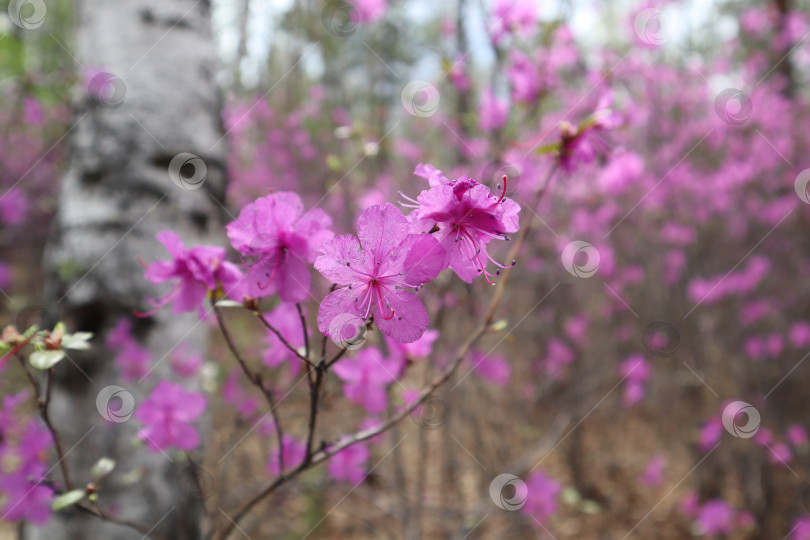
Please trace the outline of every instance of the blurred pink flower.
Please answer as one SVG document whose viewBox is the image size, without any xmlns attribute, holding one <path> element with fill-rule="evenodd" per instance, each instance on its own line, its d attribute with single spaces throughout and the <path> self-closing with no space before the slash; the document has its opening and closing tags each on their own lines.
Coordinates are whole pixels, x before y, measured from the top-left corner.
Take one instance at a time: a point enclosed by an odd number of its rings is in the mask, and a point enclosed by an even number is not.
<svg viewBox="0 0 810 540">
<path fill-rule="evenodd" d="M 803 426 L 796 424 L 791 424 L 786 431 L 786 438 L 794 447 L 801 447 L 807 445 L 808 441 L 808 435 L 807 431 Z"/>
<path fill-rule="evenodd" d="M 708 535 L 727 534 L 731 533 L 734 527 L 735 510 L 724 501 L 719 499 L 713 499 L 705 503 L 698 511 L 696 521 L 701 534 Z"/>
<path fill-rule="evenodd" d="M 509 381 L 511 373 L 511 368 L 505 357 L 491 353 L 485 354 L 479 351 L 474 351 L 470 357 L 470 361 L 473 365 L 473 369 L 477 376 L 498 386 L 506 386 Z"/>
<path fill-rule="evenodd" d="M 366 464 L 370 455 L 370 452 L 366 444 L 359 443 L 348 447 L 333 456 L 328 462 L 327 468 L 329 473 L 334 479 L 339 481 L 344 480 L 355 485 L 363 481 L 366 475 Z"/>
<path fill-rule="evenodd" d="M 282 449 L 283 467 L 284 471 L 288 471 L 299 465 L 303 461 L 306 456 L 306 445 L 290 436 L 285 434 L 282 438 Z M 267 470 L 272 475 L 277 475 L 281 473 L 281 470 L 278 453 L 278 448 L 271 450 Z"/>
<path fill-rule="evenodd" d="M 196 246 L 187 250 L 176 233 L 169 230 L 157 234 L 157 238 L 169 252 L 172 260 L 152 262 L 145 270 L 145 278 L 155 285 L 169 281 L 174 282 L 172 289 L 157 301 L 151 301 L 155 309 L 151 312 L 139 315 L 147 316 L 171 301 L 173 305 L 172 312 L 176 314 L 192 311 L 196 308 L 201 318 L 205 318 L 206 314 L 203 307 L 203 303 L 209 291 L 215 291 L 221 284 L 226 295 L 238 301 L 243 299 L 241 283 L 242 275 L 239 269 L 234 265 L 225 261 L 225 249 L 217 246 Z"/>
<path fill-rule="evenodd" d="M 385 0 L 349 0 L 354 6 L 356 10 L 356 20 L 360 23 L 372 23 L 382 18 L 385 14 L 387 10 L 387 4 Z"/>
<path fill-rule="evenodd" d="M 651 486 L 659 486 L 663 481 L 663 470 L 667 460 L 661 456 L 655 456 L 647 464 L 641 478 L 642 482 Z"/>
<path fill-rule="evenodd" d="M 171 447 L 187 451 L 194 450 L 199 444 L 199 435 L 197 430 L 192 424 L 196 421 L 206 408 L 206 400 L 203 394 L 189 391 L 179 384 L 168 381 L 162 380 L 157 385 L 148 398 L 139 405 L 133 417 L 144 425 L 138 433 L 138 438 L 146 442 L 148 448 L 155 452 L 164 450 Z"/>
<path fill-rule="evenodd" d="M 537 471 L 526 481 L 527 493 L 526 503 L 520 510 L 521 513 L 532 516 L 540 522 L 544 523 L 558 510 L 558 499 L 561 489 L 561 484 L 550 477 L 541 471 Z"/>
<path fill-rule="evenodd" d="M 304 346 L 304 338 L 301 320 L 295 305 L 282 302 L 265 317 L 270 324 L 279 331 L 286 341 L 294 347 L 299 348 Z M 266 347 L 262 356 L 264 364 L 269 367 L 277 367 L 286 362 L 292 374 L 297 374 L 301 367 L 301 361 L 295 354 L 284 345 L 275 333 L 267 329 L 265 341 Z"/>
<path fill-rule="evenodd" d="M 354 403 L 361 404 L 372 414 L 377 414 L 384 411 L 387 403 L 387 385 L 396 380 L 397 368 L 395 361 L 383 358 L 381 351 L 374 347 L 366 347 L 359 350 L 354 358 L 343 359 L 333 366 L 334 372 L 344 383 L 344 392 L 347 398 Z"/>
<path fill-rule="evenodd" d="M 480 103 L 479 124 L 480 131 L 487 132 L 500 129 L 506 125 L 508 119 L 509 107 L 508 103 L 504 100 L 494 95 L 491 87 L 487 87 L 482 93 Z"/>
<path fill-rule="evenodd" d="M 810 323 L 803 321 L 798 321 L 791 325 L 788 332 L 788 339 L 791 345 L 796 348 L 802 348 L 810 345 Z"/>
</svg>

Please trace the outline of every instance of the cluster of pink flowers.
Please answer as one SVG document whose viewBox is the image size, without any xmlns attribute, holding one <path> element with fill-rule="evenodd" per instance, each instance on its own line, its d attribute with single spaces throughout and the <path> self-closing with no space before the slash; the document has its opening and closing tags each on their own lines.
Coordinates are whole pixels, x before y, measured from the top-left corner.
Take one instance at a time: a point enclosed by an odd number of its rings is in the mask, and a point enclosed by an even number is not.
<svg viewBox="0 0 810 540">
<path fill-rule="evenodd" d="M 45 482 L 48 471 L 47 459 L 52 445 L 51 434 L 34 419 L 23 419 L 19 408 L 29 397 L 29 393 L 24 391 L 17 394 L 3 396 L 0 412 L 0 492 L 5 493 L 5 503 L 0 509 L 0 520 L 6 521 L 27 520 L 37 524 L 42 524 L 48 521 L 50 514 L 50 506 L 54 490 Z"/>
</svg>

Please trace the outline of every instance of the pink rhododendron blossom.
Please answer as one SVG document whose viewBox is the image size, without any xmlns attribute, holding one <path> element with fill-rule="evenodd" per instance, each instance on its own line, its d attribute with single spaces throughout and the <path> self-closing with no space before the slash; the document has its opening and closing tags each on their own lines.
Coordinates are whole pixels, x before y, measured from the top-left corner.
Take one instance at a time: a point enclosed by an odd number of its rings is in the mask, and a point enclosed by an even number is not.
<svg viewBox="0 0 810 540">
<path fill-rule="evenodd" d="M 490 277 L 496 276 L 486 270 L 489 261 L 501 268 L 509 268 L 493 260 L 487 252 L 486 244 L 494 239 L 507 240 L 507 235 L 518 231 L 520 206 L 505 196 L 507 186 L 503 185 L 503 191 L 500 196 L 494 195 L 488 187 L 462 175 L 458 180 L 446 182 L 421 192 L 414 203 L 415 210 L 408 216 L 415 226 L 427 233 L 437 226 L 437 231 L 431 233 L 445 249 L 449 258 L 449 266 L 462 279 L 470 284 L 477 275 L 483 274 L 488 283 L 492 284 Z M 432 182 L 443 176 L 440 171 L 434 169 L 425 177 Z M 426 167 L 417 167 L 415 173 L 420 175 L 426 172 Z"/>
<path fill-rule="evenodd" d="M 732 532 L 734 525 L 735 512 L 733 508 L 724 501 L 719 499 L 714 499 L 706 502 L 703 506 L 698 509 L 696 519 L 697 525 L 701 534 L 707 535 L 728 534 Z"/>
<path fill-rule="evenodd" d="M 150 371 L 152 356 L 150 350 L 140 345 L 132 334 L 132 324 L 129 319 L 121 318 L 107 335 L 106 342 L 107 347 L 115 353 L 115 362 L 119 369 L 122 379 L 127 382 L 141 379 Z"/>
<path fill-rule="evenodd" d="M 719 417 L 714 417 L 705 423 L 703 427 L 701 428 L 698 439 L 698 448 L 703 451 L 707 451 L 714 447 L 719 441 L 724 429 L 721 418 Z"/>
<path fill-rule="evenodd" d="M 506 386 L 509 381 L 511 373 L 511 369 L 505 357 L 493 354 L 485 354 L 479 351 L 474 351 L 470 357 L 470 362 L 472 363 L 475 374 L 481 378 L 498 386 Z"/>
<path fill-rule="evenodd" d="M 385 14 L 387 10 L 386 0 L 349 0 L 356 7 L 353 15 L 358 23 L 372 23 L 382 18 Z"/>
<path fill-rule="evenodd" d="M 554 379 L 559 379 L 563 377 L 565 373 L 565 367 L 574 362 L 574 353 L 563 341 L 557 338 L 551 338 L 548 343 L 547 348 L 546 355 L 543 361 L 543 366 L 546 372 Z"/>
<path fill-rule="evenodd" d="M 504 100 L 495 96 L 491 88 L 488 88 L 482 93 L 480 107 L 479 128 L 485 132 L 501 129 L 506 125 L 508 117 L 509 109 L 508 103 Z"/>
<path fill-rule="evenodd" d="M 645 394 L 644 388 L 644 384 L 650 376 L 650 364 L 640 355 L 636 354 L 628 358 L 619 365 L 619 375 L 624 378 L 625 382 L 623 401 L 626 407 L 631 407 L 643 398 Z"/>
<path fill-rule="evenodd" d="M 788 441 L 791 444 L 796 447 L 801 447 L 807 445 L 808 441 L 808 434 L 806 429 L 802 426 L 796 424 L 792 424 L 787 428 L 785 436 Z"/>
<path fill-rule="evenodd" d="M 159 382 L 148 398 L 139 405 L 135 413 L 134 418 L 144 424 L 138 434 L 139 438 L 147 443 L 147 447 L 152 451 L 162 451 L 168 448 L 175 448 L 188 451 L 193 450 L 199 445 L 199 435 L 197 429 L 192 425 L 204 411 L 206 406 L 206 400 L 203 394 L 189 391 L 179 384 L 164 380 Z"/>
<path fill-rule="evenodd" d="M 284 471 L 291 470 L 302 462 L 306 456 L 306 444 L 297 440 L 291 436 L 284 434 L 282 440 L 282 451 L 283 467 Z M 277 475 L 282 472 L 279 460 L 278 448 L 271 450 L 267 470 L 272 475 Z"/>
<path fill-rule="evenodd" d="M 429 323 L 427 311 L 415 293 L 409 289 L 418 287 L 434 278 L 445 266 L 446 255 L 443 248 L 431 235 L 410 233 L 410 224 L 395 205 L 388 203 L 382 206 L 373 206 L 363 212 L 358 221 L 358 237 L 347 235 L 337 237 L 323 244 L 314 266 L 324 277 L 334 283 L 347 286 L 331 293 L 321 302 L 318 317 L 318 329 L 335 341 L 354 338 L 355 327 L 349 336 L 342 335 L 346 328 L 342 318 L 351 317 L 366 320 L 370 315 L 382 333 L 401 343 L 410 343 L 419 339 L 427 328 Z"/>
<path fill-rule="evenodd" d="M 505 36 L 513 32 L 521 36 L 527 36 L 538 23 L 537 4 L 532 0 L 495 0 L 490 18 L 491 21 L 488 28 L 493 44 L 499 45 Z"/>
<path fill-rule="evenodd" d="M 359 484 L 366 477 L 366 464 L 370 456 L 370 452 L 367 445 L 361 443 L 349 446 L 336 454 L 329 460 L 327 468 L 329 473 L 335 480 L 342 481 L 346 481 L 352 484 Z"/>
<path fill-rule="evenodd" d="M 278 330 L 287 342 L 294 347 L 300 348 L 304 346 L 304 336 L 300 317 L 294 304 L 281 303 L 266 316 L 267 321 Z M 282 343 L 276 334 L 268 329 L 266 335 L 265 342 L 267 346 L 262 356 L 264 364 L 269 367 L 276 367 L 286 362 L 292 374 L 297 374 L 301 366 L 300 359 Z"/>
<path fill-rule="evenodd" d="M 303 213 L 303 204 L 299 196 L 293 192 L 281 191 L 260 198 L 244 207 L 236 220 L 226 226 L 226 231 L 233 247 L 242 254 L 247 269 L 246 286 L 248 295 L 258 298 L 278 293 L 283 301 L 294 303 L 304 301 L 309 295 L 311 277 L 308 263 L 315 261 L 318 247 L 333 236 L 331 229 L 331 219 L 323 210 L 316 208 Z"/>
<path fill-rule="evenodd" d="M 540 522 L 544 523 L 558 510 L 558 499 L 561 488 L 561 484 L 550 477 L 541 471 L 537 471 L 526 481 L 527 493 L 526 503 L 520 510 L 521 513 L 532 516 Z"/>
<path fill-rule="evenodd" d="M 249 419 L 254 415 L 261 405 L 261 401 L 258 396 L 250 395 L 240 384 L 243 373 L 239 368 L 235 368 L 229 374 L 223 383 L 222 390 L 222 396 L 225 403 L 235 406 L 239 412 L 239 416 L 245 419 Z"/>
<path fill-rule="evenodd" d="M 789 464 L 792 460 L 793 454 L 789 446 L 783 442 L 778 442 L 768 448 L 769 452 L 768 456 L 770 463 L 785 465 Z"/>
<path fill-rule="evenodd" d="M 190 378 L 197 375 L 203 364 L 204 360 L 203 355 L 195 351 L 189 350 L 181 344 L 172 353 L 170 357 L 170 365 L 174 373 L 183 378 Z"/>
<path fill-rule="evenodd" d="M 18 419 L 19 407 L 30 397 L 26 391 L 3 397 L 0 413 L 0 499 L 6 501 L 0 510 L 1 519 L 8 521 L 24 520 L 39 524 L 45 524 L 49 519 L 51 511 L 50 507 L 53 497 L 53 488 L 43 482 L 50 471 L 46 460 L 52 445 L 51 433 L 35 419 L 25 420 Z"/>
<path fill-rule="evenodd" d="M 792 324 L 789 329 L 788 334 L 788 340 L 793 347 L 798 348 L 807 347 L 810 343 L 810 323 L 804 321 L 800 321 Z"/>
<path fill-rule="evenodd" d="M 790 540 L 810 540 L 810 516 L 802 516 L 797 518 L 796 518 L 792 525 L 790 536 Z"/>
<path fill-rule="evenodd" d="M 642 482 L 651 486 L 657 486 L 662 484 L 663 480 L 663 470 L 667 460 L 661 456 L 656 456 L 648 462 L 641 477 Z"/>
<path fill-rule="evenodd" d="M 385 340 L 389 348 L 389 354 L 391 358 L 399 363 L 402 369 L 407 359 L 416 359 L 429 357 L 433 350 L 433 345 L 440 335 L 439 331 L 432 329 L 425 331 L 419 339 L 411 343 L 401 343 L 386 337 Z"/>
<path fill-rule="evenodd" d="M 220 285 L 227 296 L 240 302 L 243 298 L 241 272 L 234 264 L 225 261 L 225 249 L 217 246 L 196 246 L 187 250 L 178 235 L 171 231 L 164 231 L 157 234 L 157 239 L 165 246 L 172 258 L 168 261 L 156 261 L 147 266 L 145 273 L 146 279 L 154 284 L 174 282 L 171 290 L 160 299 L 152 302 L 157 310 L 169 302 L 173 302 L 172 312 L 176 314 L 192 311 L 196 308 L 201 318 L 205 318 L 203 303 L 209 291 L 215 291 Z"/>
<path fill-rule="evenodd" d="M 384 412 L 387 402 L 386 386 L 396 379 L 398 365 L 393 360 L 383 358 L 381 351 L 374 347 L 365 347 L 357 352 L 356 356 L 352 359 L 343 359 L 334 366 L 334 372 L 344 383 L 344 392 L 347 398 L 353 402 L 364 406 L 370 413 L 375 414 Z"/>
</svg>

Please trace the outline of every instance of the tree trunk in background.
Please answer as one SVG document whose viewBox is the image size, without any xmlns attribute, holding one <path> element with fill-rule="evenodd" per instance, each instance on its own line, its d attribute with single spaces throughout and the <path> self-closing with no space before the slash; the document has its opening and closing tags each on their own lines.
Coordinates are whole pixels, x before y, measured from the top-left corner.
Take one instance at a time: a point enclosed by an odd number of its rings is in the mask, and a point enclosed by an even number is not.
<svg viewBox="0 0 810 540">
<path fill-rule="evenodd" d="M 98 70 L 114 75 L 96 75 L 78 103 L 72 136 L 71 163 L 60 190 L 60 209 L 44 261 L 49 275 L 44 296 L 54 316 L 66 322 L 70 331 L 95 331 L 92 350 L 59 363 L 51 412 L 62 438 L 74 485 L 82 488 L 89 480 L 89 469 L 100 457 L 111 456 L 119 463 L 114 474 L 103 481 L 98 504 L 110 513 L 143 523 L 157 535 L 175 540 L 199 538 L 203 515 L 202 497 L 195 486 L 188 462 L 174 454 L 153 453 L 131 446 L 137 432 L 136 421 L 108 422 L 99 411 L 96 397 L 108 385 L 122 386 L 139 404 L 159 379 L 169 374 L 169 354 L 180 342 L 189 350 L 203 350 L 207 324 L 198 324 L 197 314 L 172 315 L 168 306 L 148 319 L 134 320 L 137 339 L 152 351 L 155 369 L 144 381 L 123 381 L 112 356 L 104 347 L 105 334 L 122 317 L 132 317 L 132 310 L 146 308 L 143 298 L 161 293 L 145 281 L 137 256 L 148 262 L 169 257 L 154 235 L 165 228 L 177 231 L 186 243 L 222 243 L 220 204 L 225 190 L 225 150 L 220 97 L 215 80 L 216 59 L 207 0 L 85 0 L 77 6 L 77 45 L 74 54 L 89 78 Z M 25 539 L 139 539 L 143 535 L 84 513 L 69 511 L 57 513 L 46 528 L 27 527 Z M 182 151 L 196 154 L 207 164 L 207 177 L 200 189 L 183 189 L 170 180 L 168 170 L 171 160 Z M 118 409 L 123 401 L 112 399 L 111 411 Z M 193 164 L 182 171 L 189 177 L 193 172 Z M 131 476 L 129 485 L 124 485 L 125 474 Z M 52 475 L 62 484 L 56 468 Z"/>
</svg>

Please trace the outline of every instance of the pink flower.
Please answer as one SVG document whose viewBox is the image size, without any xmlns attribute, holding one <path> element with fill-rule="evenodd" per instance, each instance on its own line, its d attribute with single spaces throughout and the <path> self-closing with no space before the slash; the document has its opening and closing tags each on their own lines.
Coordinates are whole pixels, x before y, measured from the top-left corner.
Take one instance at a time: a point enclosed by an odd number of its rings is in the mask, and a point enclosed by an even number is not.
<svg viewBox="0 0 810 540">
<path fill-rule="evenodd" d="M 490 86 L 482 93 L 480 107 L 479 127 L 483 132 L 487 132 L 500 129 L 507 123 L 508 118 L 509 106 L 507 102 L 495 96 Z"/>
<path fill-rule="evenodd" d="M 495 45 L 499 44 L 508 33 L 515 32 L 522 35 L 528 35 L 538 22 L 537 5 L 532 0 L 496 0 L 492 12 L 491 18 L 492 22 L 489 26 L 489 31 L 492 41 Z"/>
<path fill-rule="evenodd" d="M 506 386 L 510 380 L 511 371 L 510 367 L 505 357 L 498 355 L 486 354 L 476 351 L 471 355 L 470 360 L 473 364 L 473 369 L 479 377 L 498 386 Z"/>
<path fill-rule="evenodd" d="M 347 447 L 333 456 L 328 462 L 327 468 L 330 475 L 336 480 L 340 481 L 344 480 L 356 485 L 363 481 L 366 475 L 366 464 L 370 455 L 368 447 L 364 444 L 360 443 Z"/>
<path fill-rule="evenodd" d="M 261 403 L 258 397 L 250 395 L 245 391 L 240 384 L 243 373 L 239 368 L 235 368 L 229 374 L 222 386 L 222 394 L 224 402 L 234 406 L 238 409 L 240 417 L 247 419 L 251 417 L 258 409 Z"/>
<path fill-rule="evenodd" d="M 713 417 L 703 425 L 700 431 L 698 441 L 698 448 L 704 452 L 709 450 L 716 445 L 720 438 L 724 429 L 721 419 L 718 417 Z"/>
<path fill-rule="evenodd" d="M 628 358 L 619 365 L 619 373 L 625 380 L 625 385 L 623 399 L 625 407 L 631 407 L 641 400 L 645 396 L 644 384 L 650 376 L 650 367 L 648 362 L 644 360 L 643 356 L 636 354 Z"/>
<path fill-rule="evenodd" d="M 536 100 L 539 96 L 542 89 L 542 82 L 540 69 L 530 58 L 520 51 L 516 49 L 510 53 L 510 61 L 507 71 L 508 77 L 511 84 L 512 94 L 513 99 L 519 102 L 530 103 Z"/>
<path fill-rule="evenodd" d="M 718 499 L 713 499 L 705 503 L 698 511 L 696 521 L 701 534 L 707 535 L 728 534 L 733 530 L 735 513 L 734 509 L 728 505 L 725 501 Z"/>
<path fill-rule="evenodd" d="M 803 516 L 796 518 L 791 529 L 790 540 L 810 540 L 810 516 Z"/>
<path fill-rule="evenodd" d="M 597 132 L 613 129 L 619 125 L 621 121 L 618 115 L 609 108 L 612 101 L 612 93 L 606 92 L 600 99 L 592 113 L 576 127 L 567 122 L 561 122 L 560 126 L 561 138 L 559 157 L 560 166 L 567 171 L 573 171 L 577 165 L 593 161 L 597 155 L 606 153 L 606 144 L 597 138 Z"/>
<path fill-rule="evenodd" d="M 788 335 L 788 339 L 791 345 L 796 348 L 802 348 L 810 345 L 810 323 L 804 321 L 800 321 L 792 324 L 789 329 Z"/>
<path fill-rule="evenodd" d="M 428 357 L 432 352 L 433 348 L 433 344 L 440 336 L 439 330 L 429 329 L 417 340 L 411 343 L 400 343 L 387 337 L 385 340 L 389 348 L 389 354 L 391 358 L 397 361 L 401 370 L 408 359 L 415 359 Z"/>
<path fill-rule="evenodd" d="M 238 301 L 242 301 L 241 286 L 242 274 L 236 266 L 225 261 L 225 249 L 217 246 L 196 246 L 187 250 L 178 235 L 171 231 L 163 231 L 155 236 L 165 246 L 172 258 L 168 261 L 155 261 L 146 268 L 145 278 L 153 284 L 158 284 L 170 281 L 176 282 L 171 290 L 160 299 L 152 302 L 156 310 L 139 315 L 147 316 L 173 300 L 172 312 L 176 314 L 191 311 L 197 308 L 199 315 L 204 318 L 203 302 L 208 292 L 214 291 L 221 285 L 226 295 Z"/>
<path fill-rule="evenodd" d="M 137 380 L 143 377 L 148 373 L 151 366 L 152 356 L 150 350 L 141 346 L 134 340 L 124 345 L 116 354 L 115 361 L 121 374 L 122 379 L 126 382 Z"/>
<path fill-rule="evenodd" d="M 520 510 L 521 513 L 532 516 L 540 522 L 546 522 L 549 517 L 557 511 L 558 505 L 557 499 L 561 490 L 561 484 L 554 480 L 541 471 L 538 471 L 531 476 L 526 483 L 527 491 L 526 503 Z"/>
<path fill-rule="evenodd" d="M 557 338 L 551 338 L 548 343 L 546 355 L 543 361 L 544 367 L 546 371 L 553 379 L 561 379 L 565 373 L 565 367 L 574 361 L 574 355 L 571 349 L 561 340 Z"/>
<path fill-rule="evenodd" d="M 657 486 L 661 484 L 663 480 L 663 470 L 667 460 L 661 456 L 656 456 L 649 461 L 641 477 L 642 482 L 651 486 Z"/>
<path fill-rule="evenodd" d="M 301 320 L 296 308 L 293 304 L 282 303 L 266 316 L 267 321 L 278 330 L 288 343 L 295 347 L 304 347 L 304 338 Z M 297 374 L 301 366 L 299 358 L 283 344 L 274 332 L 267 330 L 265 342 L 267 346 L 262 356 L 264 364 L 269 367 L 276 367 L 287 362 L 292 374 Z"/>
<path fill-rule="evenodd" d="M 196 376 L 202 366 L 204 359 L 199 352 L 187 350 L 182 344 L 174 350 L 170 358 L 170 365 L 174 373 L 181 377 L 188 378 Z"/>
<path fill-rule="evenodd" d="M 807 445 L 808 441 L 808 435 L 806 429 L 802 426 L 795 424 L 793 424 L 787 427 L 786 433 L 786 437 L 789 442 L 794 446 L 799 447 Z"/>
<path fill-rule="evenodd" d="M 145 425 L 138 433 L 138 437 L 146 442 L 149 449 L 156 452 L 172 447 L 182 450 L 190 451 L 195 449 L 199 444 L 199 436 L 196 428 L 192 425 L 206 408 L 206 400 L 202 394 L 185 390 L 182 385 L 163 380 L 157 384 L 148 399 L 141 403 L 135 414 L 135 418 Z"/>
<path fill-rule="evenodd" d="M 381 352 L 376 347 L 367 347 L 360 350 L 353 359 L 343 359 L 334 366 L 334 372 L 344 383 L 344 392 L 347 398 L 354 403 L 361 404 L 373 415 L 384 411 L 387 403 L 387 385 L 395 380 L 397 375 L 397 367 L 393 361 L 384 359 Z"/>
<path fill-rule="evenodd" d="M 397 207 L 388 203 L 382 206 L 372 206 L 363 212 L 358 221 L 358 237 L 347 235 L 337 237 L 323 244 L 320 255 L 315 262 L 315 267 L 327 279 L 335 283 L 349 286 L 332 292 L 321 302 L 318 317 L 318 328 L 335 342 L 353 338 L 357 328 L 357 321 L 366 321 L 371 314 L 382 333 L 401 343 L 410 343 L 419 339 L 427 328 L 429 321 L 426 309 L 415 293 L 407 289 L 418 287 L 434 278 L 445 266 L 446 253 L 431 235 L 409 233 L 410 225 Z M 347 326 L 347 319 L 352 319 L 356 324 Z M 344 335 L 348 329 L 350 335 Z"/>
<path fill-rule="evenodd" d="M 385 0 L 350 0 L 356 10 L 354 14 L 357 22 L 360 23 L 371 23 L 380 19 L 384 16 L 387 9 L 387 5 Z"/>
<path fill-rule="evenodd" d="M 778 442 L 769 448 L 769 461 L 774 464 L 781 465 L 786 465 L 792 460 L 793 456 L 791 449 L 785 442 Z"/>
<path fill-rule="evenodd" d="M 34 419 L 19 423 L 14 416 L 15 409 L 25 401 L 28 395 L 24 392 L 14 395 L 3 397 L 3 408 L 0 412 L 0 463 L 4 463 L 5 467 L 0 467 L 0 493 L 4 494 L 6 502 L 0 513 L 0 519 L 10 521 L 24 520 L 39 524 L 47 523 L 51 512 L 50 507 L 53 496 L 53 489 L 40 483 L 44 480 L 48 469 L 46 462 L 48 451 L 51 447 L 52 441 L 50 433 Z"/>
<path fill-rule="evenodd" d="M 508 267 L 494 261 L 487 253 L 486 246 L 493 239 L 508 240 L 507 235 L 519 230 L 519 205 L 505 196 L 507 186 L 503 185 L 503 191 L 500 197 L 493 195 L 488 187 L 464 176 L 455 181 L 449 181 L 421 192 L 416 201 L 417 207 L 409 217 L 416 227 L 420 227 L 426 232 L 438 227 L 432 235 L 440 242 L 447 252 L 450 266 L 460 278 L 469 283 L 478 275 L 483 274 L 488 283 L 492 284 L 490 277 L 496 276 L 486 271 L 487 259 L 502 269 Z M 442 172 L 435 170 L 425 178 L 434 182 Z M 417 167 L 415 174 L 424 174 L 425 167 Z"/>
<path fill-rule="evenodd" d="M 299 196 L 293 192 L 281 191 L 260 198 L 244 207 L 236 220 L 227 225 L 226 230 L 232 246 L 243 255 L 243 260 L 247 268 L 247 294 L 256 298 L 269 296 L 277 292 L 283 301 L 293 303 L 304 301 L 309 294 L 311 278 L 308 264 L 315 260 L 318 247 L 324 242 L 332 238 L 331 219 L 322 209 L 313 209 L 302 215 L 303 205 Z"/>
<path fill-rule="evenodd" d="M 283 435 L 282 440 L 282 448 L 283 468 L 286 472 L 297 466 L 303 461 L 306 456 L 306 445 L 288 435 Z M 282 472 L 280 466 L 278 455 L 278 448 L 271 450 L 267 470 L 272 475 L 277 475 Z"/>
</svg>

